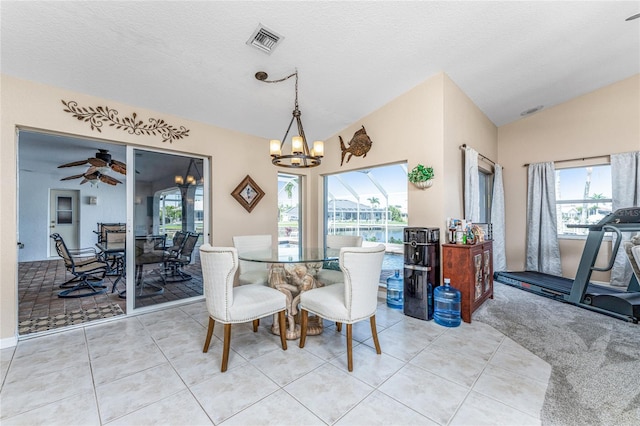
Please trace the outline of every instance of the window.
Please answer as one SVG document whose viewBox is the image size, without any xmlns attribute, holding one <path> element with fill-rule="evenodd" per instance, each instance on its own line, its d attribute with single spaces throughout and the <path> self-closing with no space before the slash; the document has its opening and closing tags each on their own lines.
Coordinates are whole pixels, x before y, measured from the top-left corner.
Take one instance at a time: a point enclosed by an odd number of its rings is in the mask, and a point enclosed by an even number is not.
<svg viewBox="0 0 640 426">
<path fill-rule="evenodd" d="M 408 224 L 407 209 L 407 172 L 406 163 L 398 164 L 329 175 L 324 177 L 325 197 L 324 207 L 325 213 L 325 234 L 348 235 L 361 235 L 364 241 L 397 244 L 403 244 L 403 229 Z"/>
<path fill-rule="evenodd" d="M 201 184 L 194 186 L 192 195 L 189 195 L 188 188 L 179 189 L 175 188 L 159 192 L 159 232 L 162 234 L 168 234 L 172 235 L 178 230 L 186 230 L 201 233 L 203 233 L 204 213 L 204 198 L 203 187 Z M 185 218 L 184 222 L 189 224 L 183 228 L 183 196 L 188 200 L 187 203 L 193 203 L 192 217 Z M 149 197 L 148 208 L 150 208 L 147 215 L 153 217 L 153 197 Z M 188 216 L 191 216 L 190 211 L 192 210 L 187 207 Z"/>
<path fill-rule="evenodd" d="M 302 228 L 301 223 L 302 219 L 301 200 L 301 178 L 300 176 L 283 173 L 278 173 L 278 234 L 279 244 L 301 245 L 302 239 Z"/>
<path fill-rule="evenodd" d="M 488 171 L 481 169 L 478 172 L 479 178 L 479 201 L 480 205 L 479 210 L 479 223 L 491 223 L 491 208 L 494 174 Z"/>
<path fill-rule="evenodd" d="M 612 200 L 611 169 L 610 165 L 594 165 L 596 166 L 556 169 L 556 204 L 558 236 L 585 236 L 589 233 L 587 228 L 572 228 L 568 225 L 583 224 L 595 224 L 612 211 Z"/>
</svg>

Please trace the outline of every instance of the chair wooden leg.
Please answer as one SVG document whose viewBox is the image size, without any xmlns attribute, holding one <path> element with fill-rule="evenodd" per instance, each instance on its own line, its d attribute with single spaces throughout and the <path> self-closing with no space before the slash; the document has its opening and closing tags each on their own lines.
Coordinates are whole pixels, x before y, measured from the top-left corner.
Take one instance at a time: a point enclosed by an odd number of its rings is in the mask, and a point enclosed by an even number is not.
<svg viewBox="0 0 640 426">
<path fill-rule="evenodd" d="M 203 350 L 203 353 L 207 353 L 210 345 L 210 343 L 214 329 L 215 322 L 213 318 L 209 317 L 209 320 L 207 333 L 205 342 Z"/>
<path fill-rule="evenodd" d="M 227 366 L 228 362 L 230 346 L 231 330 L 231 324 L 224 324 L 224 333 L 223 354 L 221 372 L 225 372 L 227 370 Z"/>
<path fill-rule="evenodd" d="M 352 340 L 352 324 L 348 322 L 346 331 L 347 337 L 347 347 L 348 367 L 348 371 L 351 372 L 353 371 L 353 352 L 352 347 L 353 349 Z"/>
<path fill-rule="evenodd" d="M 259 323 L 260 320 L 259 319 L 255 319 L 254 321 L 253 319 L 253 332 L 257 332 L 258 331 Z"/>
<path fill-rule="evenodd" d="M 375 319 L 375 315 L 374 315 L 370 317 L 371 330 L 377 354 L 381 354 L 381 350 L 378 338 L 376 324 Z"/>
<path fill-rule="evenodd" d="M 340 322 L 336 322 L 336 328 L 338 332 L 341 332 L 342 328 L 342 323 Z"/>
<path fill-rule="evenodd" d="M 286 323 L 285 310 L 283 310 L 278 313 L 278 318 L 280 333 L 281 343 L 283 350 L 287 350 L 286 333 Z"/>
<path fill-rule="evenodd" d="M 299 348 L 303 348 L 305 344 L 307 331 L 308 315 L 308 311 L 307 311 L 303 309 L 300 312 L 300 324 L 301 330 Z"/>
</svg>

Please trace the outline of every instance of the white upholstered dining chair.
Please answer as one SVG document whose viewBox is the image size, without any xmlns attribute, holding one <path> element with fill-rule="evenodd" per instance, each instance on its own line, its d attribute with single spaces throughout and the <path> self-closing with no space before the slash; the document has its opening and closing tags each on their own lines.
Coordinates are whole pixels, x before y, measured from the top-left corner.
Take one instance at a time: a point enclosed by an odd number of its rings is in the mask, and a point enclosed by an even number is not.
<svg viewBox="0 0 640 426">
<path fill-rule="evenodd" d="M 235 247 L 214 247 L 209 244 L 203 244 L 200 248 L 200 261 L 202 266 L 204 294 L 209 317 L 208 328 L 203 352 L 207 353 L 216 321 L 224 325 L 224 336 L 221 372 L 226 372 L 228 363 L 232 324 L 253 321 L 253 331 L 257 333 L 260 318 L 278 313 L 281 343 L 283 350 L 287 350 L 285 317 L 286 299 L 284 294 L 277 290 L 262 284 L 251 284 L 233 287 L 235 273 L 238 268 L 238 255 Z"/>
<path fill-rule="evenodd" d="M 267 283 L 269 274 L 268 264 L 264 263 L 256 262 L 240 261 L 238 281 L 239 285 L 262 283 Z M 272 248 L 272 235 L 248 235 L 244 236 L 233 236 L 233 245 L 240 253 L 245 252 L 268 250 Z"/>
<path fill-rule="evenodd" d="M 338 266 L 338 261 L 327 261 L 323 263 L 323 267 L 318 271 L 317 280 L 325 285 L 329 285 L 343 281 L 343 275 Z M 326 248 L 331 249 L 339 249 L 345 247 L 362 247 L 362 236 L 342 235 L 326 235 Z"/>
<path fill-rule="evenodd" d="M 343 273 L 343 282 L 310 290 L 302 293 L 300 297 L 301 327 L 300 347 L 303 348 L 306 340 L 308 317 L 309 312 L 328 320 L 336 322 L 339 331 L 343 322 L 347 325 L 346 333 L 347 345 L 347 362 L 349 371 L 353 371 L 352 350 L 352 323 L 370 318 L 371 331 L 377 354 L 381 354 L 375 322 L 379 281 L 385 249 L 384 245 L 380 244 L 374 247 L 346 247 L 340 249 L 339 263 Z"/>
</svg>

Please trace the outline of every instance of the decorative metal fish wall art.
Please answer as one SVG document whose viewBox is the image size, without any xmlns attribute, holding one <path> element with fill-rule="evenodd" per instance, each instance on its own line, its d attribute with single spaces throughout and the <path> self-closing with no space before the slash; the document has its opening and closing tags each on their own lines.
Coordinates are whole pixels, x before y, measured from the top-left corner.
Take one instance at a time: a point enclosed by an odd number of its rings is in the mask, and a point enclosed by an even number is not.
<svg viewBox="0 0 640 426">
<path fill-rule="evenodd" d="M 354 133 L 353 138 L 349 142 L 349 146 L 347 147 L 344 142 L 341 136 L 339 136 L 342 153 L 341 166 L 343 165 L 345 157 L 348 153 L 347 161 L 348 163 L 352 156 L 360 156 L 364 158 L 371 148 L 372 144 L 371 140 L 367 134 L 363 125 L 362 128 Z"/>
</svg>

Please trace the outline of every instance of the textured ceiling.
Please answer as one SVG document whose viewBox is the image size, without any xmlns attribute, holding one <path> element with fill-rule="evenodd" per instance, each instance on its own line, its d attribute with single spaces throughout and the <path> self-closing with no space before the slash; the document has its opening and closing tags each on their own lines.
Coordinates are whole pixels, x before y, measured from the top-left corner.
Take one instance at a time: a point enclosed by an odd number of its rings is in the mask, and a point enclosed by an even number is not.
<svg viewBox="0 0 640 426">
<path fill-rule="evenodd" d="M 439 72 L 445 72 L 497 126 L 519 119 L 521 112 L 541 104 L 547 108 L 640 72 L 640 20 L 624 21 L 640 11 L 639 1 L 523 2 L 322 2 L 222 1 L 200 2 L 101 2 L 1 2 L 1 69 L 3 73 L 268 138 L 282 138 L 293 108 L 293 81 L 269 85 L 256 80 L 253 75 L 262 69 L 277 79 L 299 69 L 300 106 L 308 139 L 325 139 Z M 270 56 L 245 44 L 260 22 L 285 38 Z"/>
</svg>

